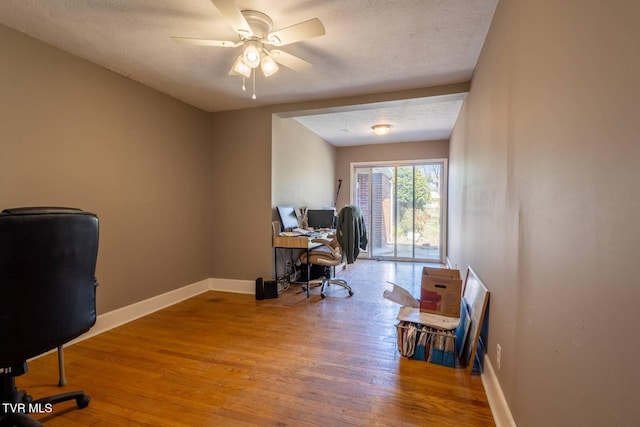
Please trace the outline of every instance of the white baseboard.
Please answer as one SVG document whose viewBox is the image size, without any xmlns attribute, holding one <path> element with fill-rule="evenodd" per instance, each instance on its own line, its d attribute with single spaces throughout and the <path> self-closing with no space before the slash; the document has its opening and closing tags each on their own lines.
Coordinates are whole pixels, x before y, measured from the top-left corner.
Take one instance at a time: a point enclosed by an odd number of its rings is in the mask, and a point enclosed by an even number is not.
<svg viewBox="0 0 640 427">
<path fill-rule="evenodd" d="M 255 294 L 255 281 L 247 280 L 218 279 L 217 279 L 210 279 L 209 290 L 237 293 L 248 294 Z"/>
<path fill-rule="evenodd" d="M 484 369 L 481 377 L 489 405 L 491 409 L 494 420 L 497 427 L 516 427 L 516 424 L 505 398 L 498 380 L 489 358 L 486 354 L 484 360 Z"/>
</svg>

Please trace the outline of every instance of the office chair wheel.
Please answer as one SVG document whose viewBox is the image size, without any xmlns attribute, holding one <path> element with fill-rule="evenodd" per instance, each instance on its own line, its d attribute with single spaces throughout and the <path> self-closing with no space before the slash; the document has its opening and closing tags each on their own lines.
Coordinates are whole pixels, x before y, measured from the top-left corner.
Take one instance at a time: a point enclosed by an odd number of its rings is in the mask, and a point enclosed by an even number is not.
<svg viewBox="0 0 640 427">
<path fill-rule="evenodd" d="M 322 293 L 320 294 L 322 299 L 325 299 L 326 298 L 326 294 L 324 293 Z"/>
<path fill-rule="evenodd" d="M 354 292 L 350 290 L 348 291 L 349 295 L 349 296 L 353 296 L 354 294 Z"/>
<path fill-rule="evenodd" d="M 82 409 L 87 407 L 88 406 L 91 399 L 90 397 L 86 395 L 77 399 L 76 398 L 76 403 L 78 407 L 78 408 Z"/>
</svg>

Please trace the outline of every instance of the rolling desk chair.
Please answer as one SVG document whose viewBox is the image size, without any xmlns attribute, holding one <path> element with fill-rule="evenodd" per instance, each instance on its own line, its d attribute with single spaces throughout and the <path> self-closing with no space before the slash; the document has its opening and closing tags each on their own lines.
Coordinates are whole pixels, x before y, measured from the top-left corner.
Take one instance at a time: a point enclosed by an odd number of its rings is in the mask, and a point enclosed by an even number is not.
<svg viewBox="0 0 640 427">
<path fill-rule="evenodd" d="M 23 391 L 17 391 L 14 378 L 27 372 L 27 360 L 61 346 L 89 330 L 96 322 L 95 290 L 96 286 L 95 274 L 98 246 L 98 218 L 94 214 L 71 208 L 19 208 L 4 210 L 0 215 L 0 402 L 12 404 L 0 407 L 0 426 L 36 426 L 41 424 L 29 417 L 28 412 L 45 408 L 62 401 L 75 400 L 78 407 L 85 408 L 91 399 L 82 391 L 69 392 L 34 400 Z"/>
<path fill-rule="evenodd" d="M 302 253 L 299 259 L 302 264 L 307 264 L 307 269 L 314 265 L 319 265 L 329 268 L 329 273 L 322 278 L 317 280 L 322 280 L 321 291 L 321 299 L 326 297 L 325 289 L 328 285 L 333 284 L 343 287 L 347 290 L 350 297 L 354 294 L 352 289 L 345 280 L 334 278 L 335 267 L 343 263 L 343 255 L 342 250 L 335 235 L 330 235 L 331 240 L 321 239 L 315 239 L 311 240 L 321 244 L 321 246 L 310 251 L 307 258 L 307 252 Z"/>
<path fill-rule="evenodd" d="M 367 233 L 363 215 L 360 208 L 355 205 L 347 205 L 340 210 L 336 224 L 336 236 L 332 236 L 331 242 L 320 239 L 313 240 L 323 243 L 321 248 L 310 251 L 308 258 L 306 254 L 301 254 L 300 261 L 308 265 L 313 264 L 326 266 L 335 272 L 335 267 L 339 265 L 344 261 L 348 264 L 355 262 L 361 250 L 366 250 L 368 243 Z M 325 298 L 325 287 L 329 284 L 336 284 L 343 287 L 349 291 L 350 297 L 354 293 L 345 280 L 332 278 L 333 274 L 329 274 L 323 279 L 321 291 L 321 297 Z"/>
</svg>

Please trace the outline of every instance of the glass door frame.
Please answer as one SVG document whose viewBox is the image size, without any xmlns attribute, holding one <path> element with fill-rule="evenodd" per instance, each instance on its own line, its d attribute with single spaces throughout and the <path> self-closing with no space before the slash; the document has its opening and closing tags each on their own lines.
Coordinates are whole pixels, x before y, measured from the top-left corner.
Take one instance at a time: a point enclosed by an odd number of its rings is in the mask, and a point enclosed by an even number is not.
<svg viewBox="0 0 640 427">
<path fill-rule="evenodd" d="M 349 184 L 350 204 L 355 204 L 356 200 L 356 186 L 354 185 L 356 177 L 356 168 L 396 167 L 435 164 L 442 164 L 442 177 L 440 197 L 441 208 L 440 217 L 440 243 L 439 260 L 427 260 L 406 258 L 372 257 L 370 248 L 361 253 L 361 257 L 372 259 L 390 259 L 410 261 L 417 261 L 445 263 L 447 254 L 447 242 L 448 228 L 447 224 L 448 200 L 448 158 L 437 158 L 435 159 L 422 159 L 414 160 L 355 162 L 350 162 L 350 177 Z M 369 210 L 369 217 L 367 223 L 371 224 L 372 209 L 370 205 Z M 369 179 L 369 194 L 371 194 L 371 187 L 372 183 Z M 394 248 L 394 254 L 397 254 L 397 249 Z M 369 235 L 372 231 L 368 230 Z"/>
</svg>

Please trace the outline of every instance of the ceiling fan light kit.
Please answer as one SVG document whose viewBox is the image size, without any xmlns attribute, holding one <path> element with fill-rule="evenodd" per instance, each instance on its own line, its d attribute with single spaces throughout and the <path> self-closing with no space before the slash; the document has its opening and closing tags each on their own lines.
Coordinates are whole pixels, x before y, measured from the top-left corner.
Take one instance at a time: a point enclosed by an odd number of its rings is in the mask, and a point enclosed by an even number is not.
<svg viewBox="0 0 640 427">
<path fill-rule="evenodd" d="M 260 52 L 262 49 L 262 45 L 258 42 L 254 40 L 250 40 L 245 43 L 243 56 L 243 60 L 246 65 L 251 68 L 257 68 L 260 64 L 261 56 Z"/>
<path fill-rule="evenodd" d="M 265 76 L 265 77 L 269 77 L 277 72 L 279 68 L 274 59 L 269 56 L 264 56 L 261 60 L 260 64 L 261 66 L 262 71 Z"/>
<path fill-rule="evenodd" d="M 372 125 L 372 129 L 376 135 L 380 136 L 384 136 L 389 134 L 392 126 L 388 124 L 378 124 L 373 126 Z"/>
<path fill-rule="evenodd" d="M 247 78 L 250 77 L 252 69 L 244 63 L 242 54 L 236 59 L 232 68 L 232 71 Z"/>
<path fill-rule="evenodd" d="M 264 76 L 269 77 L 279 70 L 279 64 L 296 71 L 303 71 L 312 66 L 309 62 L 280 50 L 269 51 L 265 46 L 283 46 L 326 34 L 323 24 L 316 18 L 293 25 L 276 31 L 272 31 L 273 23 L 270 17 L 262 12 L 251 10 L 238 10 L 234 0 L 211 0 L 225 19 L 235 30 L 240 40 L 239 42 L 213 40 L 181 37 L 171 37 L 175 42 L 193 45 L 231 48 L 242 46 L 243 50 L 232 66 L 229 74 L 242 76 L 242 89 L 245 90 L 244 78 L 253 77 L 253 94 L 251 98 L 255 99 L 255 69 L 260 67 Z"/>
</svg>

